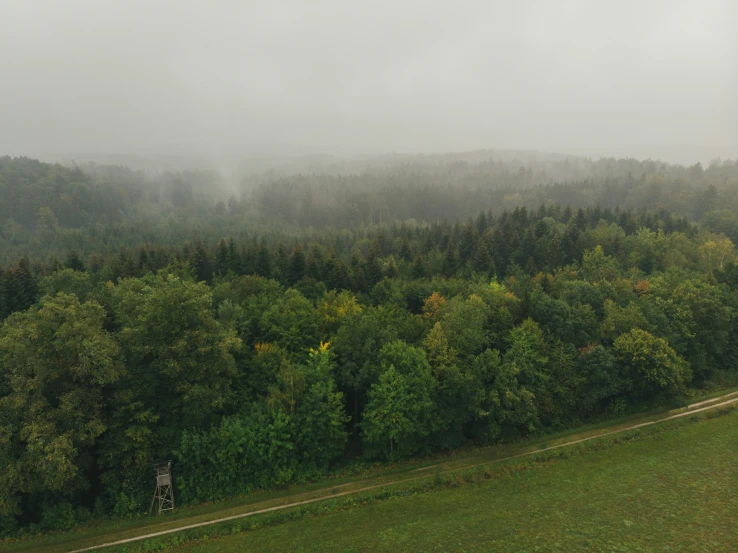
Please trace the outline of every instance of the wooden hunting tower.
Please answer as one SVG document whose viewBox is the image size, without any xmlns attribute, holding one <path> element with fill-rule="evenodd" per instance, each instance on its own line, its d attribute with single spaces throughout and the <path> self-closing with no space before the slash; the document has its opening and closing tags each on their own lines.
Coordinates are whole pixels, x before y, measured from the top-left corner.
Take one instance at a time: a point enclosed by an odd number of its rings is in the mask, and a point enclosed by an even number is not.
<svg viewBox="0 0 738 553">
<path fill-rule="evenodd" d="M 171 471 L 171 461 L 168 461 L 155 465 L 154 469 L 156 476 L 156 485 L 150 508 L 150 514 L 152 513 L 155 503 L 158 498 L 158 515 L 165 511 L 174 511 L 174 500 Z"/>
</svg>

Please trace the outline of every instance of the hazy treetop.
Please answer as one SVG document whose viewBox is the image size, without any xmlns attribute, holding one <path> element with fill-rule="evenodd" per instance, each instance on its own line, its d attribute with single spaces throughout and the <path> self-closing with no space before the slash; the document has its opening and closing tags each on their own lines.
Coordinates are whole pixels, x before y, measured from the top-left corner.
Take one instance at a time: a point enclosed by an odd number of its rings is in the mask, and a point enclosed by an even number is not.
<svg viewBox="0 0 738 553">
<path fill-rule="evenodd" d="M 210 155 L 231 152 L 351 153 L 445 151 L 485 148 L 528 148 L 577 154 L 652 157 L 683 162 L 738 156 L 738 4 L 735 0 L 591 1 L 393 1 L 352 2 L 333 0 L 255 2 L 251 1 L 113 0 L 3 0 L 0 21 L 0 153 L 36 155 L 82 152 L 170 153 L 197 152 Z"/>
</svg>

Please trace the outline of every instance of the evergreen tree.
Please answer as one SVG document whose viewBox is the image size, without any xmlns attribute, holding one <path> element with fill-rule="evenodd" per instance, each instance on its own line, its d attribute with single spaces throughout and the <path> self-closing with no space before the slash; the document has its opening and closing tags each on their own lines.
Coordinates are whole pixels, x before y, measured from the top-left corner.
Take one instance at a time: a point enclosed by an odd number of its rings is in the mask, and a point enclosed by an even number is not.
<svg viewBox="0 0 738 553">
<path fill-rule="evenodd" d="M 215 262 L 215 272 L 218 276 L 222 276 L 226 275 L 230 267 L 231 259 L 229 247 L 225 239 L 221 238 L 216 249 Z"/>
<path fill-rule="evenodd" d="M 30 270 L 28 262 L 26 258 L 22 258 L 17 264 L 6 271 L 3 278 L 4 314 L 6 316 L 12 313 L 20 311 L 25 311 L 35 303 L 38 295 L 38 285 Z"/>
<path fill-rule="evenodd" d="M 289 285 L 293 286 L 305 277 L 306 269 L 306 263 L 302 248 L 297 246 L 290 257 L 286 276 L 286 280 Z"/>
<path fill-rule="evenodd" d="M 190 266 L 194 274 L 196 282 L 204 282 L 208 283 L 212 282 L 213 272 L 209 254 L 203 242 L 202 241 L 198 241 L 195 246 L 194 252 L 190 261 Z"/>
<path fill-rule="evenodd" d="M 474 271 L 486 276 L 489 276 L 492 271 L 492 268 L 494 264 L 489 252 L 485 238 L 480 238 L 477 242 L 472 263 L 472 267 Z"/>
<path fill-rule="evenodd" d="M 280 282 L 287 283 L 289 271 L 289 255 L 286 248 L 283 243 L 280 242 L 277 246 L 274 258 L 274 262 L 276 275 L 274 275 Z"/>
<path fill-rule="evenodd" d="M 85 271 L 85 266 L 78 254 L 75 250 L 72 250 L 68 253 L 65 265 L 68 268 L 72 269 L 72 270 L 81 272 Z"/>
<path fill-rule="evenodd" d="M 378 259 L 378 246 L 377 242 L 373 242 L 368 255 L 364 263 L 364 272 L 366 284 L 370 289 L 382 279 L 382 271 Z"/>
<path fill-rule="evenodd" d="M 449 241 L 443 256 L 443 275 L 448 278 L 455 276 L 460 264 L 459 254 L 454 241 L 452 237 Z"/>
<path fill-rule="evenodd" d="M 480 211 L 475 222 L 477 232 L 480 236 L 484 234 L 488 227 L 487 219 L 486 215 L 484 211 Z"/>
<path fill-rule="evenodd" d="M 410 249 L 408 241 L 405 236 L 402 241 L 400 248 L 399 253 L 400 258 L 404 260 L 409 262 L 412 258 Z"/>
<path fill-rule="evenodd" d="M 254 271 L 257 275 L 269 278 L 272 276 L 273 269 L 272 268 L 272 258 L 269 249 L 264 241 L 262 241 L 259 247 L 256 257 Z"/>
<path fill-rule="evenodd" d="M 428 272 L 425 261 L 423 256 L 419 251 L 416 255 L 413 261 L 411 272 L 412 278 L 417 279 L 421 279 L 426 277 Z"/>
<path fill-rule="evenodd" d="M 144 274 L 152 269 L 152 263 L 150 254 L 146 247 L 142 245 L 139 249 L 138 256 L 138 262 L 137 266 L 139 274 Z"/>
<path fill-rule="evenodd" d="M 394 259 L 392 256 L 390 256 L 385 266 L 384 275 L 386 278 L 391 279 L 398 277 L 398 269 Z"/>
</svg>

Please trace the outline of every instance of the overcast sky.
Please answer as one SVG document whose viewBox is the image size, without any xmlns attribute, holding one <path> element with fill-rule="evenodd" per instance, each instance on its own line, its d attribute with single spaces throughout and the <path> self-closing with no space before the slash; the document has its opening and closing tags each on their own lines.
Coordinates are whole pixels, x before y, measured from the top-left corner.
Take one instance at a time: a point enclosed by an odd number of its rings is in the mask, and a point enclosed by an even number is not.
<svg viewBox="0 0 738 553">
<path fill-rule="evenodd" d="M 738 155 L 738 0 L 596 1 L 391 1 L 313 0 L 289 1 L 163 0 L 0 0 L 0 155 L 91 152 L 129 153 L 242 151 L 248 155 L 270 147 L 305 153 L 441 152 L 486 148 L 520 148 L 590 155 L 652 157 L 686 162 Z"/>
</svg>

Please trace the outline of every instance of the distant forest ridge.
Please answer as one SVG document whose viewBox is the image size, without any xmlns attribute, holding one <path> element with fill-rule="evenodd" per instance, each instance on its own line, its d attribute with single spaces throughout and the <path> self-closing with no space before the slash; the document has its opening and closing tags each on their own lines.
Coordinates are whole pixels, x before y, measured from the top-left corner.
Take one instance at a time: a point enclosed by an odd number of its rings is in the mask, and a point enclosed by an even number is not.
<svg viewBox="0 0 738 553">
<path fill-rule="evenodd" d="M 715 161 L 707 167 L 697 164 L 690 167 L 630 159 L 593 159 L 525 152 L 478 151 L 460 154 L 417 156 L 384 156 L 355 161 L 318 160 L 302 168 L 295 164 L 256 173 L 199 170 L 173 172 L 136 170 L 118 165 L 88 164 L 72 166 L 50 164 L 27 158 L 0 157 L 0 260 L 16 259 L 24 255 L 46 259 L 61 250 L 110 251 L 135 242 L 173 243 L 198 238 L 215 242 L 221 237 L 254 230 L 316 228 L 398 223 L 413 220 L 419 223 L 466 220 L 482 211 L 496 213 L 522 206 L 536 210 L 542 205 L 569 205 L 574 209 L 590 207 L 663 210 L 703 224 L 736 240 L 738 236 L 738 161 Z"/>
</svg>

